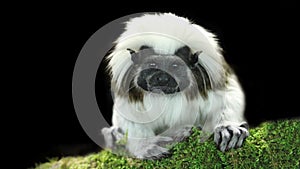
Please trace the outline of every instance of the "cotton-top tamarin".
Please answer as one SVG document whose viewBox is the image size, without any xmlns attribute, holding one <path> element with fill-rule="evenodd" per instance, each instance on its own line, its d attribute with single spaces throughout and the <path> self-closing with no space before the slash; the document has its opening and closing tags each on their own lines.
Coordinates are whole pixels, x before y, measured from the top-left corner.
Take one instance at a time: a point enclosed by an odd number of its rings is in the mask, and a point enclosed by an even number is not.
<svg viewBox="0 0 300 169">
<path fill-rule="evenodd" d="M 241 147 L 244 140 L 249 134 L 248 127 L 243 115 L 245 104 L 244 94 L 236 76 L 222 56 L 222 51 L 214 35 L 202 27 L 191 22 L 187 19 L 168 13 L 160 13 L 156 14 L 146 14 L 140 17 L 130 19 L 126 24 L 125 30 L 116 41 L 115 47 L 108 57 L 109 61 L 108 67 L 111 75 L 111 85 L 114 101 L 112 127 L 101 129 L 108 148 L 115 149 L 118 142 L 126 136 L 127 140 L 125 146 L 129 153 L 134 157 L 142 159 L 152 159 L 161 157 L 168 152 L 166 144 L 182 140 L 189 135 L 192 126 L 200 127 L 205 132 L 214 134 L 214 140 L 221 151 Z"/>
</svg>

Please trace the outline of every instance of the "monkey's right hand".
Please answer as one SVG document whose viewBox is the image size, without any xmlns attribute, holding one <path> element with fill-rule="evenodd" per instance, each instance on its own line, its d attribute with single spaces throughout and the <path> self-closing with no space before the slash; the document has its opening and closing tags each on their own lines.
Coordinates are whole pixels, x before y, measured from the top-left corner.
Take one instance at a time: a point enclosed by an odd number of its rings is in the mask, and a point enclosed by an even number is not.
<svg viewBox="0 0 300 169">
<path fill-rule="evenodd" d="M 121 139 L 124 138 L 124 134 L 125 135 L 121 128 L 114 126 L 113 126 L 109 128 L 103 128 L 101 131 L 102 135 L 103 134 L 105 142 L 107 148 L 109 148 L 113 150 L 117 148 L 117 147 L 116 143 L 121 140 Z"/>
</svg>

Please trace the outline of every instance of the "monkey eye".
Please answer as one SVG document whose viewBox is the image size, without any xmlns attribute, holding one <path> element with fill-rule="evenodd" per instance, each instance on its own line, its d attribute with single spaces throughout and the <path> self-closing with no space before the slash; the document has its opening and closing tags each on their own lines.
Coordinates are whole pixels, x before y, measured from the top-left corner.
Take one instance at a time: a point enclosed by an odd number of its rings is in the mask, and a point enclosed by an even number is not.
<svg viewBox="0 0 300 169">
<path fill-rule="evenodd" d="M 157 64 L 153 62 L 152 62 L 147 65 L 151 68 L 156 68 L 157 66 Z"/>
<path fill-rule="evenodd" d="M 171 67 L 176 68 L 180 66 L 176 63 L 175 63 L 171 65 L 173 66 Z"/>
<path fill-rule="evenodd" d="M 175 70 L 180 69 L 181 69 L 183 65 L 181 63 L 175 62 L 171 64 L 170 67 L 170 68 Z"/>
</svg>

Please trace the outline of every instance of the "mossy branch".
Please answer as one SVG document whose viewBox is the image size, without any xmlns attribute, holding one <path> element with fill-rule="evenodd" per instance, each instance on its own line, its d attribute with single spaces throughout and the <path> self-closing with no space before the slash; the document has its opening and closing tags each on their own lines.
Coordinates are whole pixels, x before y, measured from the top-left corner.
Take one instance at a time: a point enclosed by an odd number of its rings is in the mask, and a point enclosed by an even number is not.
<svg viewBox="0 0 300 169">
<path fill-rule="evenodd" d="M 131 168 L 135 169 L 140 168 L 148 169 L 157 168 L 193 168 L 197 169 L 202 168 L 257 168 L 294 168 L 299 169 L 300 167 L 299 161 L 300 157 L 300 120 L 283 120 L 275 122 L 267 122 L 262 124 L 258 127 L 250 129 L 250 135 L 246 140 L 242 148 L 231 150 L 224 153 L 218 150 L 211 137 L 208 141 L 201 143 L 200 138 L 201 131 L 194 129 L 192 136 L 185 141 L 177 144 L 172 148 L 172 156 L 158 160 L 140 160 L 119 156 L 116 155 L 107 150 L 81 157 L 66 157 L 59 160 L 53 160 L 36 166 L 36 169 L 46 169 L 50 168 L 61 169 L 88 169 L 95 168 L 100 169 L 117 168 L 124 169 Z"/>
</svg>

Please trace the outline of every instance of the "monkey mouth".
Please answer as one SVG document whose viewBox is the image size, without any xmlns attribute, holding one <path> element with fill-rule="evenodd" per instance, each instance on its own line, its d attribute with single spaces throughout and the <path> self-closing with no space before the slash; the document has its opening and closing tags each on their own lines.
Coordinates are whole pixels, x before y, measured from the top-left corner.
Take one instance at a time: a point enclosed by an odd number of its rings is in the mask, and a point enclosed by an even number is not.
<svg viewBox="0 0 300 169">
<path fill-rule="evenodd" d="M 180 90 L 178 86 L 174 87 L 164 86 L 148 86 L 148 91 L 153 92 L 151 93 L 164 94 L 172 94 L 178 92 L 180 92 Z"/>
</svg>

